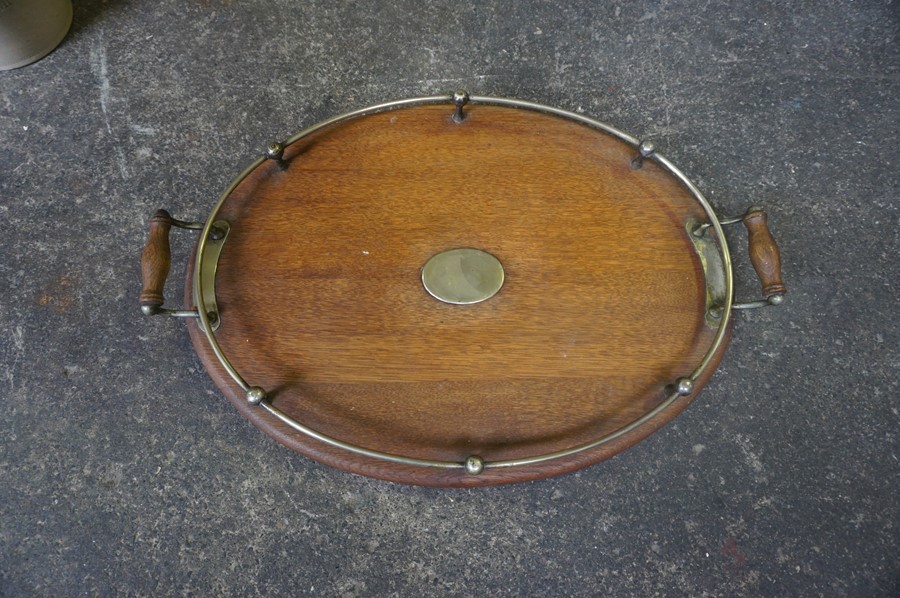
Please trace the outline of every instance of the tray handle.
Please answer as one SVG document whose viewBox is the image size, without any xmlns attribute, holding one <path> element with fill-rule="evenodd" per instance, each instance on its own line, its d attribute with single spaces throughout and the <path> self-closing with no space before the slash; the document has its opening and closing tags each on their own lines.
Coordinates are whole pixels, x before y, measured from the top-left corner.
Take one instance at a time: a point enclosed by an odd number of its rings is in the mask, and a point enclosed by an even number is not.
<svg viewBox="0 0 900 598">
<path fill-rule="evenodd" d="M 170 270 L 171 262 L 171 254 L 169 240 L 169 233 L 173 225 L 180 228 L 199 230 L 203 227 L 202 223 L 180 221 L 173 218 L 166 210 L 160 209 L 149 220 L 149 232 L 147 241 L 141 256 L 142 290 L 139 298 L 142 313 L 146 315 L 167 315 L 177 317 L 198 317 L 198 312 L 194 310 L 175 310 L 164 308 L 164 286 Z"/>
<path fill-rule="evenodd" d="M 742 221 L 748 231 L 748 251 L 751 262 L 761 282 L 763 299 L 749 302 L 731 304 L 733 309 L 749 309 L 782 304 L 787 290 L 782 280 L 780 251 L 768 227 L 767 215 L 763 208 L 756 206 L 750 206 L 743 215 L 720 219 L 720 225 L 732 225 Z M 703 238 L 706 231 L 712 226 L 709 222 L 695 227 L 692 235 L 699 239 Z M 721 313 L 721 306 L 717 309 Z"/>
<path fill-rule="evenodd" d="M 750 260 L 761 282 L 763 297 L 767 302 L 777 304 L 781 302 L 786 291 L 782 278 L 780 253 L 777 244 L 768 227 L 767 214 L 760 208 L 754 206 L 744 214 L 742 220 L 748 231 L 748 248 Z M 778 297 L 775 301 L 771 300 Z"/>
<path fill-rule="evenodd" d="M 758 206 L 750 206 L 743 216 L 730 220 L 743 222 L 748 232 L 748 251 L 750 260 L 760 280 L 763 299 L 744 303 L 734 303 L 732 309 L 750 309 L 768 306 L 776 306 L 782 304 L 787 290 L 782 280 L 780 251 L 777 244 L 768 227 L 767 215 L 763 208 Z"/>
</svg>

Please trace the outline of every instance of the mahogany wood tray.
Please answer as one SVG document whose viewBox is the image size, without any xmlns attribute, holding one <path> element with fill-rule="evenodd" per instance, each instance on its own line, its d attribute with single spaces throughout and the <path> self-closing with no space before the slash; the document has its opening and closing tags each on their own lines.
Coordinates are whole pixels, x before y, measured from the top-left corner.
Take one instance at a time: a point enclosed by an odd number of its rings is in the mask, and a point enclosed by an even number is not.
<svg viewBox="0 0 900 598">
<path fill-rule="evenodd" d="M 530 480 L 575 470 L 607 458 L 653 433 L 687 407 L 712 374 L 728 344 L 733 309 L 778 304 L 784 296 L 779 255 L 760 208 L 752 208 L 739 218 L 719 219 L 698 189 L 651 145 L 585 116 L 519 100 L 457 94 L 384 103 L 329 119 L 271 146 L 231 183 L 204 222 L 181 222 L 161 210 L 152 218 L 150 236 L 142 258 L 144 313 L 186 316 L 191 339 L 211 378 L 242 415 L 277 441 L 313 459 L 355 473 L 398 482 L 439 486 L 478 486 Z M 731 262 L 723 226 L 741 220 L 748 226 L 751 259 L 763 283 L 763 300 L 741 305 L 734 303 Z M 163 308 L 163 289 L 170 265 L 168 234 L 172 225 L 200 230 L 194 257 L 188 263 L 184 311 Z"/>
</svg>

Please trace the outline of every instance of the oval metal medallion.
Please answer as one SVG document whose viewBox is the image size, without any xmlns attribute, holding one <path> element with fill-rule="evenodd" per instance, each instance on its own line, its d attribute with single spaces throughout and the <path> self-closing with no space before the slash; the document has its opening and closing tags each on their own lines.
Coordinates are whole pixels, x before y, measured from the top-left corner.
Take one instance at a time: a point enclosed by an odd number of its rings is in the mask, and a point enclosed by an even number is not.
<svg viewBox="0 0 900 598">
<path fill-rule="evenodd" d="M 438 254 L 429 259 L 422 268 L 422 282 L 427 292 L 442 302 L 461 305 L 472 304 L 487 300 L 495 295 L 504 283 L 504 271 L 502 265 L 496 257 L 484 251 L 470 248 L 460 248 L 446 251 Z"/>
</svg>

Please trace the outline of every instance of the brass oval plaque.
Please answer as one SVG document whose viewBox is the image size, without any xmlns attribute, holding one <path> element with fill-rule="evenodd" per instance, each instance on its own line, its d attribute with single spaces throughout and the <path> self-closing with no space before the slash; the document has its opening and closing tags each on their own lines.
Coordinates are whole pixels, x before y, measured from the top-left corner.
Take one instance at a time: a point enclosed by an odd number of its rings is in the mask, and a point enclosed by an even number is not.
<svg viewBox="0 0 900 598">
<path fill-rule="evenodd" d="M 446 251 L 438 254 L 429 259 L 422 268 L 422 282 L 427 292 L 438 300 L 446 303 L 462 305 L 478 303 L 494 296 L 502 287 L 504 280 L 504 270 L 498 259 L 485 251 L 468 248 L 461 248 Z"/>
</svg>

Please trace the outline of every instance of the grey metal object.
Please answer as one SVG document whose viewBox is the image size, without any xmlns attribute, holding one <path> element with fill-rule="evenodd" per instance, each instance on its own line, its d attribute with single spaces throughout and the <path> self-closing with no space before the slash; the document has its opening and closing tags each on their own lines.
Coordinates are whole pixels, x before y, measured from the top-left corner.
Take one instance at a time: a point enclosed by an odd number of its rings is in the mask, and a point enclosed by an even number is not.
<svg viewBox="0 0 900 598">
<path fill-rule="evenodd" d="M 72 24 L 73 10 L 70 0 L 0 0 L 0 71 L 22 67 L 37 61 L 51 52 L 62 42 Z"/>
<path fill-rule="evenodd" d="M 485 464 L 482 458 L 478 456 L 473 455 L 468 457 L 465 462 L 465 466 L 466 472 L 472 475 L 477 475 L 483 472 Z"/>
<path fill-rule="evenodd" d="M 679 378 L 675 384 L 675 392 L 680 395 L 685 396 L 689 395 L 693 392 L 694 382 L 689 378 Z"/>
<path fill-rule="evenodd" d="M 142 305 L 141 310 L 143 314 L 148 316 L 159 315 L 164 315 L 179 318 L 198 318 L 199 316 L 196 310 L 177 310 L 164 308 L 159 306 L 149 305 Z"/>
<path fill-rule="evenodd" d="M 266 160 L 267 156 L 260 156 L 245 168 L 222 193 L 207 220 L 200 238 L 195 259 L 193 289 L 198 308 L 201 327 L 216 358 L 238 387 L 248 394 L 248 401 L 258 405 L 271 415 L 294 430 L 327 445 L 366 457 L 405 465 L 464 470 L 476 475 L 485 469 L 526 466 L 566 457 L 596 448 L 621 437 L 651 420 L 684 395 L 684 391 L 692 392 L 695 381 L 706 371 L 723 343 L 732 310 L 733 282 L 731 260 L 722 226 L 710 203 L 693 183 L 676 167 L 650 145 L 607 124 L 576 113 L 523 100 L 482 96 L 470 96 L 463 91 L 456 94 L 410 98 L 375 105 L 336 116 L 302 130 L 284 143 L 285 147 L 325 127 L 355 118 L 407 107 L 431 104 L 454 104 L 458 115 L 462 116 L 462 106 L 473 103 L 530 110 L 561 117 L 607 133 L 637 149 L 641 159 L 651 159 L 681 183 L 701 206 L 709 219 L 709 226 L 715 231 L 724 287 L 718 330 L 707 353 L 691 374 L 676 381 L 675 389 L 653 409 L 634 421 L 596 440 L 563 450 L 524 458 L 482 463 L 479 468 L 469 459 L 463 462 L 425 460 L 368 449 L 322 434 L 289 417 L 263 398 L 254 403 L 259 395 L 236 370 L 225 355 L 215 336 L 208 313 L 204 286 L 209 279 L 204 273 L 210 266 L 204 258 L 210 238 L 209 233 L 215 225 L 217 214 L 236 187 L 252 172 Z"/>
<path fill-rule="evenodd" d="M 421 271 L 421 280 L 426 291 L 435 298 L 448 304 L 467 305 L 482 302 L 494 296 L 502 287 L 504 280 L 504 271 L 501 263 L 496 257 L 484 251 L 470 248 L 461 248 L 446 251 L 436 254 L 426 262 Z"/>
<path fill-rule="evenodd" d="M 283 159 L 284 145 L 277 141 L 273 141 L 269 143 L 266 149 L 266 157 L 270 159 L 279 161 Z"/>
<path fill-rule="evenodd" d="M 452 116 L 452 120 L 457 123 L 461 123 L 465 120 L 465 115 L 463 111 L 464 106 L 469 102 L 470 98 L 469 94 L 464 90 L 459 90 L 453 94 L 452 99 L 455 106 L 455 110 Z"/>
<path fill-rule="evenodd" d="M 638 152 L 632 160 L 631 163 L 632 168 L 636 170 L 642 168 L 645 159 L 649 158 L 655 154 L 656 150 L 655 146 L 652 142 L 644 140 L 639 143 L 638 148 Z"/>
<path fill-rule="evenodd" d="M 171 222 L 172 226 L 188 230 L 202 230 L 204 226 L 205 222 L 193 221 L 184 221 L 173 218 L 172 217 Z"/>
<path fill-rule="evenodd" d="M 735 224 L 743 222 L 745 216 L 753 212 L 764 211 L 762 207 L 758 205 L 752 205 L 741 215 L 723 218 L 720 218 L 720 222 L 723 226 Z M 704 233 L 711 225 L 710 223 L 701 223 L 693 231 L 694 236 L 702 236 Z"/>
<path fill-rule="evenodd" d="M 782 304 L 785 296 L 780 294 L 776 294 L 766 299 L 757 300 L 748 302 L 736 303 L 732 305 L 732 309 L 740 310 L 753 309 L 771 306 L 778 306 Z"/>
<path fill-rule="evenodd" d="M 247 402 L 253 405 L 257 405 L 267 398 L 267 394 L 263 388 L 257 387 L 252 387 L 247 390 L 246 396 Z"/>
</svg>

